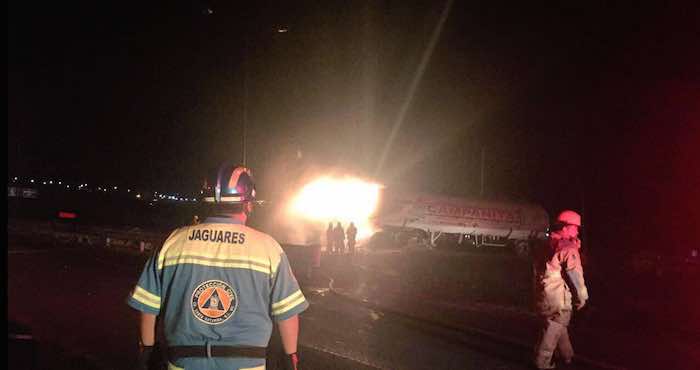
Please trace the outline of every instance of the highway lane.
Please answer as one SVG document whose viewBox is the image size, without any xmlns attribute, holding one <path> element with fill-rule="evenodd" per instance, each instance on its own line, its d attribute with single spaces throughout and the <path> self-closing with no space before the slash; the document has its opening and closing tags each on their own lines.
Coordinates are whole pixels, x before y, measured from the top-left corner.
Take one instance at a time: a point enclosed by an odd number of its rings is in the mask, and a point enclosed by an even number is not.
<svg viewBox="0 0 700 370">
<path fill-rule="evenodd" d="M 38 346 L 37 369 L 58 369 L 79 368 L 100 370 L 128 368 L 134 356 L 136 333 L 136 313 L 124 303 L 145 261 L 144 257 L 108 251 L 102 248 L 35 246 L 30 250 L 12 244 L 8 253 L 8 321 L 13 324 L 27 326 Z M 351 369 L 527 369 L 515 354 L 501 351 L 491 352 L 465 342 L 405 320 L 340 299 L 326 290 L 304 285 L 312 307 L 302 315 L 301 344 L 306 351 L 306 369 L 346 368 Z M 11 362 L 21 360 L 10 353 Z"/>
</svg>

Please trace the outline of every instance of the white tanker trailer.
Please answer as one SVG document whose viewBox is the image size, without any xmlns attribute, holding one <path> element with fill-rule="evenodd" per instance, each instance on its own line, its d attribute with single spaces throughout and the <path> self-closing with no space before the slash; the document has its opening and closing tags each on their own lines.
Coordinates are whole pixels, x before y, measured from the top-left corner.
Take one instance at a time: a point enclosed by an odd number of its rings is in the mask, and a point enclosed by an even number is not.
<svg viewBox="0 0 700 370">
<path fill-rule="evenodd" d="M 414 193 L 391 193 L 384 190 L 378 210 L 373 219 L 375 227 L 380 231 L 373 236 L 373 243 L 404 242 L 413 239 L 432 248 L 439 242 L 445 241 L 476 246 L 513 247 L 518 255 L 526 255 L 533 241 L 545 238 L 549 225 L 548 213 L 540 206 L 526 203 L 491 201 Z"/>
</svg>

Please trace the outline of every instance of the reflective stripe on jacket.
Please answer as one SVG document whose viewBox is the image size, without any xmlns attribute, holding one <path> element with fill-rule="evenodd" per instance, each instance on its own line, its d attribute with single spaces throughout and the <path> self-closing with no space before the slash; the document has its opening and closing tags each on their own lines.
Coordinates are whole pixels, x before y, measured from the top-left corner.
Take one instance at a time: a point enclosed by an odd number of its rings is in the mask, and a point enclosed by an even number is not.
<svg viewBox="0 0 700 370">
<path fill-rule="evenodd" d="M 547 244 L 542 246 L 541 250 L 536 255 L 534 263 L 535 287 L 535 308 L 539 314 L 547 316 L 567 310 L 572 310 L 572 289 L 580 302 L 588 299 L 588 294 L 583 277 L 583 270 L 579 253 L 580 243 L 579 238 L 569 239 L 561 238 L 557 233 L 553 233 Z M 573 275 L 573 279 L 568 277 Z"/>
</svg>

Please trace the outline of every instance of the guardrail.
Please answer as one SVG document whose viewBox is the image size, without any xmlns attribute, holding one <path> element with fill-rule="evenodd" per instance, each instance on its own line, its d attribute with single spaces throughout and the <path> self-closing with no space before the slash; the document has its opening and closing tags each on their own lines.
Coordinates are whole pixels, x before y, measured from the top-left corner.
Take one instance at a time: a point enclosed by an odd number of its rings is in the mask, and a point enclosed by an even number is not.
<svg viewBox="0 0 700 370">
<path fill-rule="evenodd" d="M 127 251 L 142 253 L 149 252 L 158 247 L 165 241 L 170 233 L 145 230 L 138 228 L 118 228 L 102 226 L 84 225 L 74 223 L 55 221 L 13 220 L 8 220 L 8 236 L 19 237 L 24 237 L 53 244 L 77 244 L 97 247 L 120 248 Z M 310 247 L 304 245 L 284 244 L 283 248 L 296 265 L 302 265 L 297 269 L 306 270 L 310 256 Z"/>
<path fill-rule="evenodd" d="M 167 233 L 156 232 L 134 228 L 126 228 L 120 229 L 105 227 L 62 222 L 44 221 L 8 220 L 8 237 L 27 237 L 57 244 L 66 244 L 70 243 L 91 246 L 123 248 L 140 253 L 149 252 L 161 245 L 167 237 Z"/>
</svg>

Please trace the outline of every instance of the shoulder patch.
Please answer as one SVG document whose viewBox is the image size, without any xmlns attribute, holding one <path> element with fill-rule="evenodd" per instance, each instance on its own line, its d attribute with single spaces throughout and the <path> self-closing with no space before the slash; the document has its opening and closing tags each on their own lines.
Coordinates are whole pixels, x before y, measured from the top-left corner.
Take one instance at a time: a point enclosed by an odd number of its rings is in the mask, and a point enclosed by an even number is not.
<svg viewBox="0 0 700 370">
<path fill-rule="evenodd" d="M 217 280 L 210 280 L 204 282 L 197 287 L 193 292 L 191 300 L 191 307 L 193 315 L 199 320 L 207 324 L 213 325 L 217 325 L 226 321 L 234 315 L 239 301 L 233 288 L 225 282 Z"/>
</svg>

